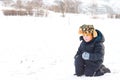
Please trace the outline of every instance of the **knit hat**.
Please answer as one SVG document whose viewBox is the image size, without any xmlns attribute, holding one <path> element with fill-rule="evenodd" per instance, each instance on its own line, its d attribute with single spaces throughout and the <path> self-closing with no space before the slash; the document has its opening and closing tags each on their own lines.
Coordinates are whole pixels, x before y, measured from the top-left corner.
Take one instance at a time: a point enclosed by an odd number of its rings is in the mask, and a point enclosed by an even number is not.
<svg viewBox="0 0 120 80">
<path fill-rule="evenodd" d="M 92 37 L 97 37 L 97 33 L 96 30 L 95 30 L 93 25 L 89 25 L 83 24 L 85 25 L 80 26 L 79 30 L 79 34 L 83 34 L 81 35 L 86 34 L 92 34 L 94 36 Z"/>
</svg>

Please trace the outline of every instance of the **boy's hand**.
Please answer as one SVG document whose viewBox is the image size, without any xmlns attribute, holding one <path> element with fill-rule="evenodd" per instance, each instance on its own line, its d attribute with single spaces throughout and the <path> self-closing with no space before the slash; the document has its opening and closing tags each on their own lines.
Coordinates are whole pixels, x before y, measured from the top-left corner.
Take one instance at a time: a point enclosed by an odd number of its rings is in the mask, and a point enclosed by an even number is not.
<svg viewBox="0 0 120 80">
<path fill-rule="evenodd" d="M 90 54 L 91 53 L 85 52 L 82 53 L 82 58 L 85 60 L 89 60 Z"/>
</svg>

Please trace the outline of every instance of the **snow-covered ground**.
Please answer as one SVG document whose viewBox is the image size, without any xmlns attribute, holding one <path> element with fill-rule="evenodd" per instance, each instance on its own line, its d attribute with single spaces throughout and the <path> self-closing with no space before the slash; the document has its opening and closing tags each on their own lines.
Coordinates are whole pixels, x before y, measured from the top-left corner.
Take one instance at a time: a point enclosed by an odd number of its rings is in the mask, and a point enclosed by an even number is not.
<svg viewBox="0 0 120 80">
<path fill-rule="evenodd" d="M 120 73 L 120 63 L 119 65 L 120 57 L 120 51 L 119 46 L 120 42 L 120 38 L 119 36 L 120 32 L 119 28 L 120 24 L 120 20 L 118 19 L 110 19 L 104 18 L 96 19 L 92 19 L 89 17 L 82 15 L 69 14 L 64 18 L 54 14 L 47 17 L 39 17 L 19 16 L 0 16 L 0 77 L 1 75 L 0 80 L 82 80 L 112 80 L 119 79 Z M 84 77 L 86 76 L 78 77 L 74 76 L 74 55 L 75 55 L 80 42 L 78 32 L 79 26 L 83 25 L 81 24 L 92 24 L 98 29 L 102 31 L 104 35 L 106 40 L 104 44 L 105 44 L 105 58 L 104 63 L 107 67 L 111 69 L 111 73 L 109 74 L 105 74 L 104 76 L 96 77 Z"/>
</svg>

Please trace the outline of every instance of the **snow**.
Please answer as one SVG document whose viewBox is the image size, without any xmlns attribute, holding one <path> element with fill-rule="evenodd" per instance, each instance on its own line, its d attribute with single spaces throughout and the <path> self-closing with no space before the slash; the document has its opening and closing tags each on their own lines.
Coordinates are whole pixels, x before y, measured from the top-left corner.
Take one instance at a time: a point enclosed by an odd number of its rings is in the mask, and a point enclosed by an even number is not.
<svg viewBox="0 0 120 80">
<path fill-rule="evenodd" d="M 48 16 L 48 17 L 16 16 L 6 16 L 0 15 L 0 20 L 1 24 L 0 29 L 0 65 L 1 63 L 0 70 L 1 80 L 54 80 L 89 80 L 110 80 L 119 79 L 120 73 L 120 65 L 118 61 L 120 60 L 119 56 L 120 51 L 119 47 L 120 41 L 119 35 L 120 31 L 119 32 L 120 20 L 118 19 L 109 19 L 105 17 L 106 18 L 92 19 L 89 17 L 84 15 L 72 14 L 67 14 L 65 18 L 62 17 L 58 14 L 55 13 Z M 106 74 L 102 76 L 98 77 L 84 77 L 86 76 L 78 77 L 74 76 L 74 55 L 75 55 L 80 42 L 79 39 L 78 30 L 80 25 L 82 25 L 83 24 L 92 24 L 104 34 L 105 38 L 105 57 L 104 64 L 109 68 L 110 68 L 111 72 L 110 74 Z"/>
</svg>

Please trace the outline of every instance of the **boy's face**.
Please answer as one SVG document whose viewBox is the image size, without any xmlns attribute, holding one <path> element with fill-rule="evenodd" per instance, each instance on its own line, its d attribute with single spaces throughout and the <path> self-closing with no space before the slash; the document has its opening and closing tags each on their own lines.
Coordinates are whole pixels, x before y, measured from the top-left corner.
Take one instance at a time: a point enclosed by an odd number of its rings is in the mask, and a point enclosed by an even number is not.
<svg viewBox="0 0 120 80">
<path fill-rule="evenodd" d="M 86 42 L 90 42 L 93 38 L 92 34 L 83 34 L 83 38 L 85 41 Z"/>
</svg>

